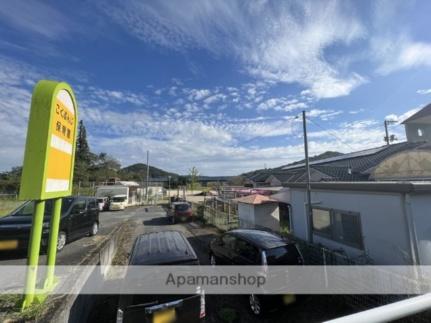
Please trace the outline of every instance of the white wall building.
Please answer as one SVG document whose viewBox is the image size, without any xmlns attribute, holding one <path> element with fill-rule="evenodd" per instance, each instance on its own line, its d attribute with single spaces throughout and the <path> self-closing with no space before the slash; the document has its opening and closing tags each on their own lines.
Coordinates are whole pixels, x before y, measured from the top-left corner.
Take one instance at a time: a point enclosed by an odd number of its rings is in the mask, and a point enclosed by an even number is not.
<svg viewBox="0 0 431 323">
<path fill-rule="evenodd" d="M 306 216 L 306 192 L 304 183 L 293 183 L 276 199 L 290 204 L 291 208 L 290 220 L 291 224 L 291 231 L 293 235 L 304 240 L 311 239 L 313 243 L 319 243 L 333 250 L 343 250 L 350 258 L 366 254 L 375 264 L 392 265 L 406 265 L 410 264 L 431 265 L 431 182 L 321 182 L 312 184 L 311 198 L 313 211 L 312 219 Z"/>
<path fill-rule="evenodd" d="M 275 231 L 280 231 L 279 210 L 279 205 L 278 201 L 274 200 L 267 196 L 258 194 L 254 194 L 243 197 L 234 199 L 233 201 L 238 204 L 239 228 L 266 228 Z"/>
</svg>

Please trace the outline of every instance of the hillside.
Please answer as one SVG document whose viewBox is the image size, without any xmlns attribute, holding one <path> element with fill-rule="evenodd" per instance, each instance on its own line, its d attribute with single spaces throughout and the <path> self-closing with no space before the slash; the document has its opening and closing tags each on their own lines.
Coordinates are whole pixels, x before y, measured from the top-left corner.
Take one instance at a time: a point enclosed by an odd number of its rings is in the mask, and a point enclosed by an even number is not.
<svg viewBox="0 0 431 323">
<path fill-rule="evenodd" d="M 129 180 L 142 181 L 146 176 L 147 169 L 147 165 L 143 163 L 138 163 L 120 169 L 118 172 L 118 176 L 123 180 Z M 171 176 L 172 178 L 176 178 L 180 176 L 178 174 L 166 171 L 156 167 L 149 165 L 149 177 L 151 178 L 164 177 Z"/>
</svg>

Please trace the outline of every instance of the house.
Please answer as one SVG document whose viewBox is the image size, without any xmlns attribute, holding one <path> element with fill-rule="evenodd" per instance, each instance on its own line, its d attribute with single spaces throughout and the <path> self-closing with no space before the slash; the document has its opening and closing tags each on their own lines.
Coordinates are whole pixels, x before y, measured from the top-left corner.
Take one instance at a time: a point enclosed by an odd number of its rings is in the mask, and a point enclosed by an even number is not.
<svg viewBox="0 0 431 323">
<path fill-rule="evenodd" d="M 431 180 L 431 103 L 403 122 L 408 141 L 349 153 L 332 157 L 309 161 L 311 182 L 339 181 L 369 181 L 392 180 Z M 305 163 L 296 163 L 269 170 L 259 171 L 248 177 L 248 181 L 255 187 L 264 186 L 279 186 L 283 183 L 299 183 L 307 181 Z"/>
<path fill-rule="evenodd" d="M 321 182 L 311 184 L 312 219 L 306 214 L 306 183 L 289 183 L 283 194 L 278 200 L 282 200 L 290 205 L 291 234 L 296 237 L 343 253 L 352 258 L 361 257 L 368 257 L 375 265 L 410 265 L 414 264 L 431 265 L 431 223 L 429 210 L 431 205 L 431 182 Z"/>
<path fill-rule="evenodd" d="M 255 173 L 246 177 L 244 182 L 244 186 L 249 187 L 255 188 L 257 187 L 268 186 L 265 182 L 267 178 L 271 175 L 270 171 L 266 170 L 263 171 Z"/>
<path fill-rule="evenodd" d="M 403 125 L 404 123 L 407 140 L 410 142 L 416 142 L 431 141 L 431 104 L 429 104 L 402 122 Z"/>
<path fill-rule="evenodd" d="M 264 228 L 276 231 L 280 231 L 279 214 L 279 205 L 278 201 L 271 199 L 268 195 L 254 194 L 231 200 L 238 205 L 239 228 Z"/>
</svg>

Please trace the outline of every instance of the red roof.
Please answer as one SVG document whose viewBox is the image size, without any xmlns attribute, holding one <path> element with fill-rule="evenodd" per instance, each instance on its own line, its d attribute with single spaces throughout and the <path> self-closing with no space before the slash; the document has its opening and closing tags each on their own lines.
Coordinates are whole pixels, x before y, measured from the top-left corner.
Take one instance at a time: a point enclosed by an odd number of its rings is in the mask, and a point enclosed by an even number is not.
<svg viewBox="0 0 431 323">
<path fill-rule="evenodd" d="M 239 203 L 240 203 L 256 205 L 267 203 L 275 202 L 279 202 L 277 200 L 273 199 L 268 196 L 259 194 L 253 194 L 247 196 L 234 199 L 232 200 Z"/>
</svg>

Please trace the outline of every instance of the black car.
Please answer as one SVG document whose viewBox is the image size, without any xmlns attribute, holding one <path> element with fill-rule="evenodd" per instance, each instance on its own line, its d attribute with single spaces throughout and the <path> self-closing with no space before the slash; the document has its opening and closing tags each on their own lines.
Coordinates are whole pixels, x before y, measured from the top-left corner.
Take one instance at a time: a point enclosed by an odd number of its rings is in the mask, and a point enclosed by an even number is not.
<svg viewBox="0 0 431 323">
<path fill-rule="evenodd" d="M 185 295 L 132 295 L 124 294 L 120 296 L 116 322 L 158 322 L 157 316 L 161 314 L 171 313 L 177 322 L 198 322 L 205 317 L 205 298 L 203 294 Z M 129 260 L 129 266 L 148 265 L 199 265 L 199 261 L 195 252 L 190 244 L 182 233 L 177 231 L 164 231 L 144 234 L 137 237 L 134 243 Z"/>
<path fill-rule="evenodd" d="M 237 229 L 225 233 L 211 241 L 210 246 L 210 261 L 211 265 L 265 265 L 303 265 L 303 259 L 295 244 L 276 234 L 266 231 L 246 229 Z M 250 308 L 255 315 L 259 315 L 263 313 L 265 309 L 273 305 L 278 305 L 291 303 L 295 301 L 295 295 L 267 295 L 263 296 L 259 295 L 250 295 L 249 300 Z"/>
<path fill-rule="evenodd" d="M 75 240 L 86 235 L 97 235 L 99 227 L 99 211 L 97 201 L 95 197 L 75 196 L 62 198 L 61 216 L 57 246 L 57 250 L 61 251 L 68 242 Z M 4 250 L 27 249 L 32 223 L 32 218 L 34 210 L 34 201 L 28 201 L 8 215 L 0 219 L 0 250 Z M 46 247 L 48 242 L 50 221 L 53 207 L 53 200 L 46 200 L 45 207 L 42 236 L 42 247 Z"/>
</svg>

